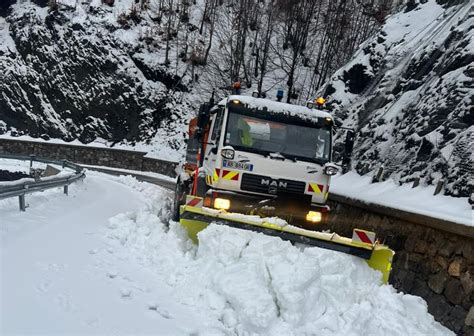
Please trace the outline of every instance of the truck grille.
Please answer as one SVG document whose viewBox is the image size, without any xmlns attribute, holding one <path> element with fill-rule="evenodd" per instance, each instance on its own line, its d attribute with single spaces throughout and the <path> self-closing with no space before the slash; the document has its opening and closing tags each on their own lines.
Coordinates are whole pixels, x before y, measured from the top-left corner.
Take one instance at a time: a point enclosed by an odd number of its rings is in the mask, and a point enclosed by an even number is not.
<svg viewBox="0 0 474 336">
<path fill-rule="evenodd" d="M 242 177 L 241 184 L 241 190 L 267 194 L 291 193 L 296 194 L 304 194 L 306 184 L 304 182 L 288 180 L 284 179 L 275 179 L 265 176 L 244 173 Z"/>
</svg>

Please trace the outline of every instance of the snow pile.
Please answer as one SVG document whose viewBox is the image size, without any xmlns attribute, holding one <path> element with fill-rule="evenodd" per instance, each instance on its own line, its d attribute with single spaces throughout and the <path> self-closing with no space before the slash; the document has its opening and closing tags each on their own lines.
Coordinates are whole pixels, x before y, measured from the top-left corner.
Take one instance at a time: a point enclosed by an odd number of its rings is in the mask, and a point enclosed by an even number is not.
<svg viewBox="0 0 474 336">
<path fill-rule="evenodd" d="M 359 200 L 382 205 L 392 208 L 420 214 L 435 218 L 443 219 L 457 223 L 470 226 L 474 226 L 473 215 L 473 211 L 467 197 L 457 198 L 449 196 L 439 195 L 434 196 L 435 186 L 421 186 L 414 188 L 408 184 L 400 186 L 392 180 L 388 180 L 380 183 L 371 183 L 372 176 L 360 176 L 354 172 L 350 172 L 343 175 L 339 175 L 332 178 L 331 191 L 336 194 L 345 196 Z"/>
<path fill-rule="evenodd" d="M 280 113 L 285 114 L 291 116 L 296 116 L 300 118 L 308 120 L 317 122 L 318 118 L 322 118 L 331 117 L 329 113 L 319 110 L 314 109 L 310 109 L 305 106 L 295 105 L 273 101 L 269 99 L 258 99 L 253 97 L 240 95 L 231 95 L 226 99 L 222 100 L 218 105 L 225 105 L 229 101 L 238 100 L 245 105 L 248 109 L 267 110 L 276 114 Z"/>
<path fill-rule="evenodd" d="M 392 286 L 380 286 L 380 274 L 369 268 L 363 260 L 339 253 L 315 248 L 296 247 L 279 239 L 247 231 L 212 225 L 199 234 L 200 244 L 197 248 L 191 244 L 184 230 L 178 223 L 169 222 L 169 230 L 163 223 L 168 213 L 163 207 L 165 195 L 155 194 L 145 209 L 116 216 L 110 220 L 107 236 L 113 249 L 131 251 L 143 267 L 151 269 L 173 289 L 179 301 L 201 313 L 204 323 L 211 329 L 206 332 L 214 334 L 263 335 L 299 335 L 303 334 L 340 335 L 380 334 L 385 335 L 447 335 L 449 331 L 437 323 L 427 312 L 426 303 L 420 298 L 395 292 Z M 142 192 L 150 192 L 142 186 L 138 186 Z"/>
<path fill-rule="evenodd" d="M 72 186 L 67 198 L 59 188 L 27 196 L 30 207 L 23 213 L 18 212 L 16 199 L 0 200 L 0 255 L 2 266 L 0 274 L 0 334 L 75 334 L 260 335 L 449 335 L 449 331 L 434 321 L 422 299 L 398 293 L 390 286 L 380 286 L 380 275 L 358 258 L 322 249 L 295 247 L 276 238 L 220 226 L 212 226 L 200 233 L 200 246 L 193 245 L 180 225 L 172 221 L 166 225 L 169 214 L 169 191 L 128 177 L 112 177 L 89 171 L 85 180 Z"/>
</svg>

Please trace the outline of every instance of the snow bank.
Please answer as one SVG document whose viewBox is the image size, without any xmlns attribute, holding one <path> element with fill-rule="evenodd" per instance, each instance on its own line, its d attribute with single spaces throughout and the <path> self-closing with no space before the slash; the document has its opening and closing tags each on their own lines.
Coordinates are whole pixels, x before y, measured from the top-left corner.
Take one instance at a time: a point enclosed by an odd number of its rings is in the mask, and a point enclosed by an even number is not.
<svg viewBox="0 0 474 336">
<path fill-rule="evenodd" d="M 30 195 L 31 206 L 26 213 L 18 213 L 16 199 L 0 200 L 0 255 L 4 272 L 0 272 L 1 295 L 0 300 L 0 334 L 100 334 L 229 335 L 448 335 L 449 331 L 434 321 L 427 311 L 426 303 L 420 298 L 395 292 L 391 286 L 380 286 L 380 275 L 358 258 L 322 249 L 297 247 L 276 238 L 220 226 L 212 226 L 200 233 L 200 246 L 193 245 L 180 225 L 169 221 L 169 193 L 164 189 L 126 177 L 112 177 L 90 171 L 85 180 L 71 188 L 69 197 L 65 197 L 59 189 Z"/>
<path fill-rule="evenodd" d="M 0 169 L 3 169 L 11 171 L 16 171 L 26 173 L 28 173 L 30 168 L 29 169 L 30 162 L 28 161 L 20 160 L 4 159 L 0 158 Z M 43 168 L 47 165 L 35 162 L 35 168 L 37 164 L 42 166 L 40 167 Z"/>
<path fill-rule="evenodd" d="M 380 183 L 371 183 L 372 176 L 361 176 L 354 172 L 350 172 L 343 175 L 339 175 L 332 178 L 331 191 L 337 194 L 368 202 L 432 217 L 443 219 L 457 223 L 470 226 L 474 226 L 473 217 L 473 213 L 467 197 L 461 198 L 439 195 L 434 196 L 435 186 L 420 186 L 413 188 L 407 184 L 400 186 L 390 179 Z"/>
<path fill-rule="evenodd" d="M 30 168 L 30 161 L 26 160 L 22 160 L 4 159 L 0 158 L 0 169 L 2 169 L 13 172 L 21 172 L 29 174 Z M 68 168 L 64 168 L 58 165 L 49 164 L 53 167 L 60 170 L 58 173 L 52 176 L 45 177 L 41 177 L 41 181 L 46 181 L 58 178 L 62 178 L 71 177 L 75 175 L 72 169 Z M 0 181 L 0 187 L 2 187 L 26 184 L 30 182 L 35 182 L 35 178 L 23 178 L 18 180 L 10 181 Z M 33 162 L 32 168 L 37 169 L 46 169 L 47 164 L 39 162 Z"/>
<path fill-rule="evenodd" d="M 201 313 L 204 323 L 210 328 L 207 332 L 212 334 L 263 335 L 359 335 L 363 334 L 376 335 L 445 335 L 451 333 L 435 321 L 427 312 L 426 303 L 420 298 L 395 292 L 392 286 L 380 286 L 380 274 L 368 267 L 364 261 L 352 256 L 317 248 L 296 247 L 279 239 L 261 234 L 212 225 L 199 234 L 200 244 L 197 248 L 189 241 L 184 230 L 178 223 L 169 222 L 169 230 L 165 224 L 167 215 L 166 195 L 154 193 L 154 197 L 147 197 L 150 201 L 148 207 L 139 211 L 118 215 L 110 220 L 107 236 L 110 244 L 117 250 L 125 249 L 132 252 L 143 267 L 149 268 L 173 288 L 179 301 Z"/>
</svg>

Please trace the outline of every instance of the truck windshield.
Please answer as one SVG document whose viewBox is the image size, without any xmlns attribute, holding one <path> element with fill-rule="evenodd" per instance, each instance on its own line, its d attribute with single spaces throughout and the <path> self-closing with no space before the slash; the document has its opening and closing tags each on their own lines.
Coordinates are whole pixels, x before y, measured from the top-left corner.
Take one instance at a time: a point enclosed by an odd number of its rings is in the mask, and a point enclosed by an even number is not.
<svg viewBox="0 0 474 336">
<path fill-rule="evenodd" d="M 250 116 L 246 113 L 242 114 L 230 111 L 229 114 L 225 136 L 225 145 L 229 145 L 238 150 L 257 153 L 264 155 L 270 155 L 277 152 L 281 157 L 290 159 L 321 163 L 330 161 L 331 141 L 331 129 L 316 127 L 316 125 L 299 123 L 298 124 L 284 123 L 254 116 Z"/>
</svg>

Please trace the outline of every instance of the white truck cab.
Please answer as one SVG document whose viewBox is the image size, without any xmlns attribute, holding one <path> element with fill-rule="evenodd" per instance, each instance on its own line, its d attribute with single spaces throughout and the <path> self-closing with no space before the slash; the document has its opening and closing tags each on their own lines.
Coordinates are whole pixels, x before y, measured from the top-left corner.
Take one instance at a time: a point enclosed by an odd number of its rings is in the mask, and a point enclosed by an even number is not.
<svg viewBox="0 0 474 336">
<path fill-rule="evenodd" d="M 333 119 L 329 113 L 311 108 L 277 102 L 265 99 L 238 95 L 231 95 L 209 110 L 208 120 L 201 122 L 201 127 L 206 124 L 207 132 L 202 131 L 200 161 L 197 182 L 205 186 L 198 189 L 205 195 L 204 205 L 239 213 L 281 217 L 297 225 L 307 227 L 323 221 L 328 208 L 325 204 L 329 191 L 330 177 L 337 173 L 337 167 L 331 163 Z M 188 142 L 188 157 L 193 150 Z"/>
</svg>

